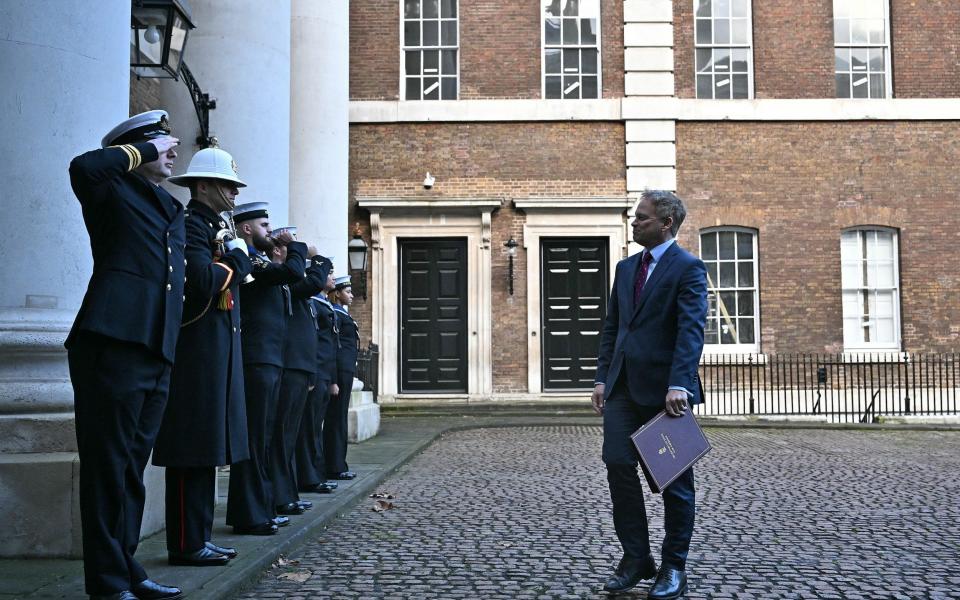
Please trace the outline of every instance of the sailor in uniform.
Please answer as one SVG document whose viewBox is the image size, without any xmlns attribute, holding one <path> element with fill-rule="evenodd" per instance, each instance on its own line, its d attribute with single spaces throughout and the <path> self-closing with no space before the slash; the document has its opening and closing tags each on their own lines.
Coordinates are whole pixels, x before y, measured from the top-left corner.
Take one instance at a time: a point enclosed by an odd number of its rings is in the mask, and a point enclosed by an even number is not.
<svg viewBox="0 0 960 600">
<path fill-rule="evenodd" d="M 347 310 L 353 299 L 350 275 L 340 277 L 335 279 L 335 289 L 330 295 L 337 320 L 340 342 L 337 357 L 337 381 L 338 393 L 329 401 L 324 427 L 324 454 L 328 476 L 333 479 L 348 480 L 355 478 L 357 473 L 350 471 L 346 462 L 349 400 L 351 396 L 356 369 L 359 345 L 359 326 Z"/>
</svg>

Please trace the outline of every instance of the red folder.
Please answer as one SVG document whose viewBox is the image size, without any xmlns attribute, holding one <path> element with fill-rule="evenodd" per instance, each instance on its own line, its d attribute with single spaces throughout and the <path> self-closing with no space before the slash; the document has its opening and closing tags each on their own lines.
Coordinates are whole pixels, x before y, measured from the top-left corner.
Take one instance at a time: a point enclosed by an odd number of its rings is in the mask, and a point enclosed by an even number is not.
<svg viewBox="0 0 960 600">
<path fill-rule="evenodd" d="M 630 436 L 638 451 L 648 482 L 655 493 L 659 493 L 708 452 L 712 447 L 698 424 L 691 410 L 685 410 L 682 417 L 670 417 L 663 410 Z"/>
</svg>

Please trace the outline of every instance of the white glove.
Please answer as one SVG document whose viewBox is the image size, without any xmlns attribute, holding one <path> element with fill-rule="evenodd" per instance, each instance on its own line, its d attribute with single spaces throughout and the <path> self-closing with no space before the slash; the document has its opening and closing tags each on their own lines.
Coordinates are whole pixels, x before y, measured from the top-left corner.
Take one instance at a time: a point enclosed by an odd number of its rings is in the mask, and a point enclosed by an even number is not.
<svg viewBox="0 0 960 600">
<path fill-rule="evenodd" d="M 244 240 L 239 239 L 235 239 L 226 242 L 226 247 L 230 250 L 236 249 L 240 249 L 245 255 L 249 256 L 249 252 L 246 244 Z"/>
</svg>

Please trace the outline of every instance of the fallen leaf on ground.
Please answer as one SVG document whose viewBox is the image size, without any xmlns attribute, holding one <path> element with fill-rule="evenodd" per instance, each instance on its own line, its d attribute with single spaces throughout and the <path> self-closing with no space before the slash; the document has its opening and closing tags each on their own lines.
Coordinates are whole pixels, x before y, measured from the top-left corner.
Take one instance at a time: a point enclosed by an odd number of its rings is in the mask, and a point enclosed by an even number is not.
<svg viewBox="0 0 960 600">
<path fill-rule="evenodd" d="M 312 572 L 307 570 L 288 572 L 278 575 L 277 579 L 281 579 L 294 581 L 299 583 L 303 583 L 312 577 Z"/>
<path fill-rule="evenodd" d="M 395 508 L 394 507 L 394 503 L 383 500 L 377 500 L 372 508 L 373 512 L 381 512 Z"/>
<path fill-rule="evenodd" d="M 283 555 L 280 555 L 277 560 L 273 563 L 272 568 L 280 568 L 299 564 L 299 560 L 293 559 L 293 560 L 285 558 Z"/>
<path fill-rule="evenodd" d="M 391 500 L 395 498 L 394 494 L 387 492 L 377 492 L 369 495 L 370 498 L 379 498 Z"/>
</svg>

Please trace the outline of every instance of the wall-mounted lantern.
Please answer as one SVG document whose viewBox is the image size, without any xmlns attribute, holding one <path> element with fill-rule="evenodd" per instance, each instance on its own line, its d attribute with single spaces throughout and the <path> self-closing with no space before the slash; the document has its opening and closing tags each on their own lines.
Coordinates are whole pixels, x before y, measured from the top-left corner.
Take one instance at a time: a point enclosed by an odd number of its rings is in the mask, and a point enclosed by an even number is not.
<svg viewBox="0 0 960 600">
<path fill-rule="evenodd" d="M 367 298 L 366 287 L 366 271 L 368 251 L 368 246 L 361 236 L 359 223 L 356 223 L 353 237 L 348 243 L 348 261 L 351 274 L 352 288 L 361 296 L 365 299 Z"/>
<path fill-rule="evenodd" d="M 514 293 L 514 258 L 517 251 L 518 243 L 512 236 L 504 245 L 507 249 L 509 263 L 508 270 L 508 290 L 511 297 Z"/>
</svg>

